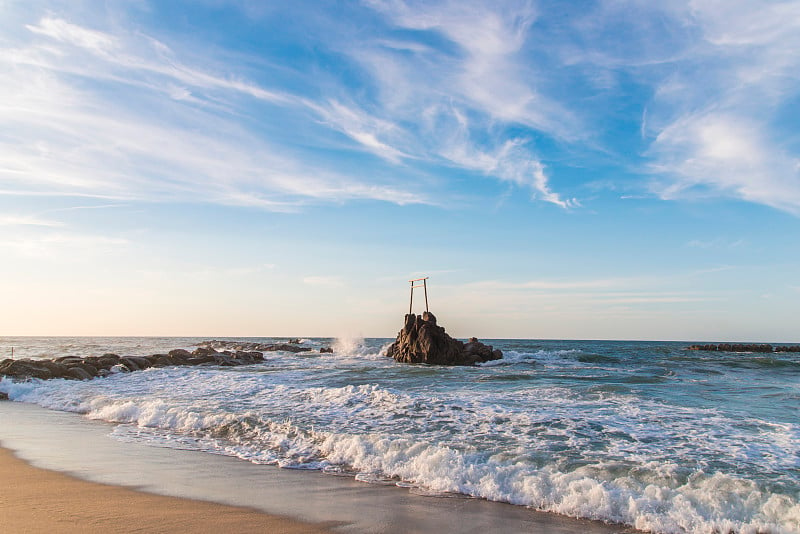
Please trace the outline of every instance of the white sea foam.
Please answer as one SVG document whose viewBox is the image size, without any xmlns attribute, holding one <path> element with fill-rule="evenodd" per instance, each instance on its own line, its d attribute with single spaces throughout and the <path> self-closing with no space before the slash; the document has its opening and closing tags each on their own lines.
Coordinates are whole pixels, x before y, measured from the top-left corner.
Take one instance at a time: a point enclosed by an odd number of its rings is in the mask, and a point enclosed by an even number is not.
<svg viewBox="0 0 800 534">
<path fill-rule="evenodd" d="M 521 352 L 512 350 L 504 351 L 503 358 L 496 360 L 491 360 L 477 365 L 484 367 L 489 367 L 522 364 L 534 364 L 555 359 L 562 359 L 566 356 L 578 353 L 579 351 L 572 349 L 566 350 L 539 350 L 535 352 Z"/>
</svg>

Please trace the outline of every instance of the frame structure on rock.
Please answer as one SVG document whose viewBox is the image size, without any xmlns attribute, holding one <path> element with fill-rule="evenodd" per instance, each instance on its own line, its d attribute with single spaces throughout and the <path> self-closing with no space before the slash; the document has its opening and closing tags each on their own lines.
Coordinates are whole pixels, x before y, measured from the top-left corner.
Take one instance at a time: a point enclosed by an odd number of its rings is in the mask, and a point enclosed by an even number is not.
<svg viewBox="0 0 800 534">
<path fill-rule="evenodd" d="M 421 278 L 410 280 L 409 281 L 411 285 L 410 290 L 410 297 L 409 314 L 413 313 L 412 312 L 414 288 L 424 288 L 425 304 L 425 311 L 429 312 L 428 306 L 427 287 L 426 281 L 430 277 Z M 421 280 L 422 284 L 415 284 L 415 282 L 420 282 Z"/>
</svg>

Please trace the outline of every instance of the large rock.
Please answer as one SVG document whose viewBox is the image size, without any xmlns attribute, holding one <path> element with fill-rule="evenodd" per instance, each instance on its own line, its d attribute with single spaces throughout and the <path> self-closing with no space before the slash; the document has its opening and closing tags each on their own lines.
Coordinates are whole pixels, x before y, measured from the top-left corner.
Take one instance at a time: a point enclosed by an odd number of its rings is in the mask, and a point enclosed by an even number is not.
<svg viewBox="0 0 800 534">
<path fill-rule="evenodd" d="M 40 361 L 26 359 L 16 360 L 5 359 L 0 366 L 0 375 L 21 379 L 32 378 L 36 378 L 45 380 L 53 378 L 53 374 L 48 368 L 48 366 Z"/>
<path fill-rule="evenodd" d="M 404 328 L 398 333 L 397 338 L 387 351 L 387 356 L 394 358 L 397 362 L 410 363 L 421 363 L 437 365 L 473 365 L 477 363 L 502 358 L 502 352 L 484 344 L 472 337 L 466 345 L 462 342 L 454 339 L 448 335 L 443 327 L 437 325 L 436 317 L 431 312 L 426 312 L 422 315 L 406 314 Z"/>
</svg>

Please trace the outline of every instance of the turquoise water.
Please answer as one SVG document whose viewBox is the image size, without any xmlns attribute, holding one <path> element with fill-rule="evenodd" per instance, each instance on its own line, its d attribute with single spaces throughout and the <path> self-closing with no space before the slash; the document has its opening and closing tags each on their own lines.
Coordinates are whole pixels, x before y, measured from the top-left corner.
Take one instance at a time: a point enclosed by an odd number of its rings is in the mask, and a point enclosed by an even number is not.
<svg viewBox="0 0 800 534">
<path fill-rule="evenodd" d="M 425 495 L 461 493 L 568 515 L 622 523 L 656 532 L 800 532 L 800 353 L 735 354 L 684 350 L 688 343 L 581 341 L 488 340 L 506 356 L 476 368 L 446 368 L 398 364 L 380 354 L 389 339 L 347 340 L 305 339 L 311 349 L 334 344 L 334 354 L 272 352 L 263 364 L 245 367 L 163 368 L 82 382 L 58 380 L 17 384 L 4 380 L 0 385 L 12 398 L 115 423 L 114 438 L 168 447 L 191 448 L 289 468 L 317 469 L 371 483 L 395 484 Z M 198 338 L 1 338 L 0 353 L 6 355 L 13 344 L 16 356 L 99 355 L 107 351 L 140 356 L 200 343 Z"/>
</svg>

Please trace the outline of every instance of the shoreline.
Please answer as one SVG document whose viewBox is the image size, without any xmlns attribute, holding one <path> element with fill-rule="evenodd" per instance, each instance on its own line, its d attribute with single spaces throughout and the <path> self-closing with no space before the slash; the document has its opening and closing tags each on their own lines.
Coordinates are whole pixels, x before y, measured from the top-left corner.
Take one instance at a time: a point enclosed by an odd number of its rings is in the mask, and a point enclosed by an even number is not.
<svg viewBox="0 0 800 534">
<path fill-rule="evenodd" d="M 17 460 L 78 484 L 99 484 L 101 488 L 133 493 L 145 499 L 176 498 L 202 510 L 210 506 L 229 506 L 244 516 L 252 513 L 252 521 L 276 520 L 288 526 L 282 531 L 278 525 L 271 532 L 308 532 L 387 533 L 440 531 L 482 534 L 488 531 L 600 534 L 640 532 L 630 527 L 571 518 L 518 506 L 462 496 L 438 497 L 420 495 L 393 485 L 369 484 L 356 481 L 351 477 L 332 476 L 318 471 L 295 470 L 255 464 L 232 457 L 191 450 L 176 449 L 114 439 L 109 435 L 117 426 L 108 423 L 88 420 L 74 413 L 54 411 L 30 404 L 4 401 L 0 405 L 0 446 L 12 451 Z M 107 503 L 102 494 L 94 494 L 94 506 L 112 517 L 119 510 L 131 509 L 132 505 Z M 251 528 L 242 519 L 241 525 L 233 521 L 225 532 L 264 531 L 263 527 Z M 10 531 L 38 532 L 53 531 L 50 527 L 26 524 L 23 529 Z M 166 524 L 162 530 L 136 527 L 141 531 L 184 532 L 175 522 L 176 529 Z M 170 508 L 157 504 L 143 510 L 146 517 Z M 19 503 L 8 512 L 3 509 L 8 501 L 0 500 L 3 516 L 16 514 Z M 98 526 L 97 532 L 118 529 Z M 130 522 L 124 525 L 133 530 Z"/>
<path fill-rule="evenodd" d="M 89 482 L 60 472 L 36 467 L 19 458 L 9 449 L 0 446 L 0 477 L 5 487 L 0 502 L 0 522 L 5 532 L 50 533 L 81 531 L 91 533 L 118 532 L 231 532 L 264 531 L 288 534 L 322 534 L 330 532 L 326 526 L 306 523 L 294 519 L 267 514 L 257 510 L 177 497 L 151 494 L 133 488 Z"/>
</svg>

